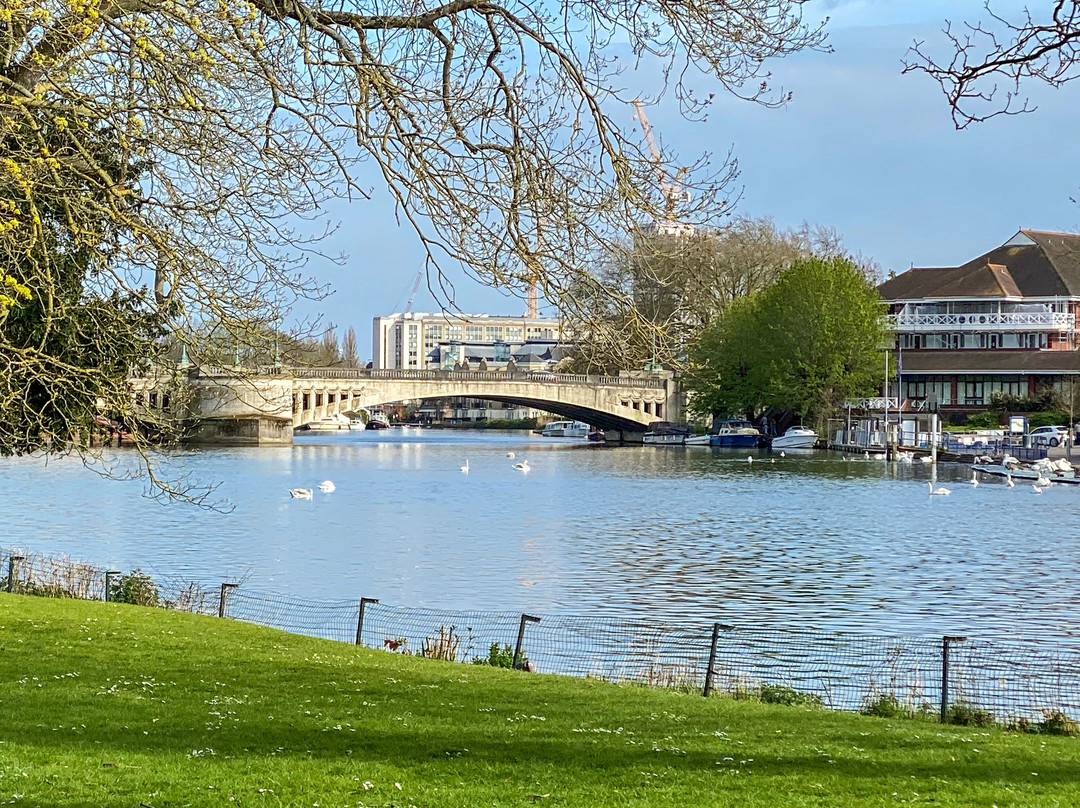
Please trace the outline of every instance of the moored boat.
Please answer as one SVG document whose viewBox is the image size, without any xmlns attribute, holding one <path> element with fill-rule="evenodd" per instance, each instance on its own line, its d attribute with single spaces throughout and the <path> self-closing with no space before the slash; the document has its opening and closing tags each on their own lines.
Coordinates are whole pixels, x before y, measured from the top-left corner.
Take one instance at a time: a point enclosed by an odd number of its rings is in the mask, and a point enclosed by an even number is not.
<svg viewBox="0 0 1080 808">
<path fill-rule="evenodd" d="M 711 436 L 710 445 L 720 447 L 753 448 L 758 445 L 761 435 L 751 424 L 747 419 L 728 419 L 716 422 L 716 429 Z"/>
<path fill-rule="evenodd" d="M 372 430 L 387 429 L 390 425 L 388 417 L 383 412 L 371 412 L 365 429 Z"/>
<path fill-rule="evenodd" d="M 572 421 L 556 421 L 550 422 L 543 427 L 541 434 L 544 437 L 588 437 L 590 430 L 589 425 L 582 422 Z"/>
<path fill-rule="evenodd" d="M 692 437 L 692 430 L 687 426 L 665 421 L 656 421 L 649 424 L 649 430 L 643 435 L 643 443 L 655 445 L 683 445 L 687 437 Z"/>
<path fill-rule="evenodd" d="M 689 436 L 684 440 L 684 445 L 689 446 L 705 446 L 707 447 L 711 445 L 711 436 L 707 434 L 703 435 L 695 435 Z"/>
<path fill-rule="evenodd" d="M 800 448 L 813 448 L 818 440 L 818 435 L 814 430 L 801 426 L 794 426 L 786 430 L 784 434 L 773 438 L 771 444 L 772 448 L 777 449 Z"/>
</svg>

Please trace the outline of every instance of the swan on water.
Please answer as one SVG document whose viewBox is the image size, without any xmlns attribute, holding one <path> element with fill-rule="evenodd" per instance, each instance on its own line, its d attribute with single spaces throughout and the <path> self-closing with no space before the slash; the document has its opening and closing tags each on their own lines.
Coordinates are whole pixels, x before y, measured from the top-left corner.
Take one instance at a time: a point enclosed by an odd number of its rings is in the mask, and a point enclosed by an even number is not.
<svg viewBox="0 0 1080 808">
<path fill-rule="evenodd" d="M 514 469 L 527 473 L 531 470 L 527 460 L 524 460 L 520 462 L 513 465 Z"/>
<path fill-rule="evenodd" d="M 511 459 L 516 457 L 516 453 L 511 451 L 506 453 L 506 456 Z"/>
<path fill-rule="evenodd" d="M 940 487 L 935 489 L 932 482 L 928 482 L 929 491 L 930 495 L 950 495 L 951 491 L 944 487 Z"/>
<path fill-rule="evenodd" d="M 1040 472 L 1035 484 L 1040 487 L 1047 487 L 1052 485 L 1052 481 L 1046 477 Z"/>
<path fill-rule="evenodd" d="M 786 455 L 784 451 L 781 451 L 780 453 L 780 457 L 782 458 L 786 457 Z"/>
<path fill-rule="evenodd" d="M 1033 483 L 1032 488 L 1035 494 L 1041 494 L 1044 490 L 1039 486 Z"/>
<path fill-rule="evenodd" d="M 1011 475 L 1012 474 L 1008 474 L 1007 476 L 1006 474 L 1006 483 L 1008 487 L 1015 487 L 1015 484 Z"/>
<path fill-rule="evenodd" d="M 336 490 L 336 486 L 331 480 L 326 480 L 318 485 L 319 490 L 327 493 L 332 492 Z"/>
<path fill-rule="evenodd" d="M 748 456 L 747 458 L 747 462 L 752 464 L 754 461 L 754 460 L 753 456 Z"/>
<path fill-rule="evenodd" d="M 977 478 L 977 474 L 973 469 L 971 483 L 973 487 L 977 487 L 979 485 L 979 481 Z"/>
<path fill-rule="evenodd" d="M 297 488 L 295 489 L 290 489 L 290 496 L 293 498 L 304 498 L 311 499 L 313 496 L 313 489 Z"/>
<path fill-rule="evenodd" d="M 460 468 L 460 471 L 463 473 L 468 474 L 470 470 L 469 461 L 467 458 L 465 462 Z"/>
</svg>

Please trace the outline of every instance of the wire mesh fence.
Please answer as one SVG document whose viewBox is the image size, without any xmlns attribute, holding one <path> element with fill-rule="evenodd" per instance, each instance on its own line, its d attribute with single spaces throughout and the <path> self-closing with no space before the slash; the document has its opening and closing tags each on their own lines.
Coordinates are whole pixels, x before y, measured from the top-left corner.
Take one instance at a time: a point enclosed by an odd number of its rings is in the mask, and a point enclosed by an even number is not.
<svg viewBox="0 0 1080 808">
<path fill-rule="evenodd" d="M 233 582 L 206 584 L 179 575 L 154 577 L 108 571 L 66 558 L 10 550 L 0 558 L 0 589 L 26 594 L 133 602 L 225 617 L 324 639 L 453 662 L 497 665 L 533 671 L 787 703 L 810 704 L 893 717 L 925 715 L 956 723 L 1002 723 L 1020 728 L 1076 734 L 1080 715 L 1080 638 L 996 639 L 875 635 L 776 628 L 746 628 L 692 620 L 673 621 L 621 618 L 609 616 L 529 615 L 513 612 L 456 611 L 388 605 L 371 598 L 325 601 L 252 591 Z"/>
</svg>

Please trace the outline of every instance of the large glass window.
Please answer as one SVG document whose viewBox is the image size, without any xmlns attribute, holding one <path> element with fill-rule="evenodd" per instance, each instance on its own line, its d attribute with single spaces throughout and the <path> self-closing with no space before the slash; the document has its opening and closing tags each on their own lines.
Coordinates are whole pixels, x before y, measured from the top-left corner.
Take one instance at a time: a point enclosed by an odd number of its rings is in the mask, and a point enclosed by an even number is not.
<svg viewBox="0 0 1080 808">
<path fill-rule="evenodd" d="M 479 342 L 483 341 L 483 327 L 478 325 L 468 325 L 465 330 L 466 336 L 466 341 L 473 342 Z"/>
<path fill-rule="evenodd" d="M 485 326 L 485 336 L 487 341 L 494 342 L 502 339 L 503 329 L 501 326 Z"/>
<path fill-rule="evenodd" d="M 506 340 L 509 342 L 521 342 L 523 338 L 523 330 L 521 326 L 508 326 L 506 329 Z"/>
<path fill-rule="evenodd" d="M 448 325 L 446 328 L 446 338 L 449 340 L 461 340 L 462 336 L 462 327 L 459 325 Z"/>
</svg>

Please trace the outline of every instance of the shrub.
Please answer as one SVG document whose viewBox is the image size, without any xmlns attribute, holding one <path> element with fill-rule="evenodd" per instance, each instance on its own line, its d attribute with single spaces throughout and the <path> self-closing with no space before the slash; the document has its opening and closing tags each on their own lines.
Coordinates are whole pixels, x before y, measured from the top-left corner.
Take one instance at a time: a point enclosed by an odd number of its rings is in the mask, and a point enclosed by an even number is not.
<svg viewBox="0 0 1080 808">
<path fill-rule="evenodd" d="M 993 726 L 996 722 L 995 716 L 990 711 L 962 702 L 950 704 L 946 714 L 946 723 L 957 725 L 975 727 L 986 727 Z"/>
<path fill-rule="evenodd" d="M 431 659 L 436 659 L 444 661 L 456 661 L 460 637 L 455 635 L 455 625 L 448 626 L 442 625 L 437 636 L 430 636 L 425 639 L 422 649 L 422 656 Z"/>
<path fill-rule="evenodd" d="M 985 412 L 976 413 L 969 415 L 966 420 L 965 427 L 972 429 L 997 429 L 1001 427 L 999 414 L 991 411 L 983 411 Z"/>
<path fill-rule="evenodd" d="M 508 668 L 513 668 L 514 650 L 510 644 L 500 644 L 494 641 L 490 647 L 488 657 L 473 657 L 472 663 L 479 665 L 489 665 L 493 667 Z M 527 657 L 523 652 L 519 667 L 528 669 L 529 661 Z"/>
<path fill-rule="evenodd" d="M 791 706 L 810 706 L 817 707 L 824 705 L 823 699 L 817 694 L 797 690 L 789 686 L 763 683 L 760 688 L 760 700 L 764 703 L 779 704 Z"/>
<path fill-rule="evenodd" d="M 1029 429 L 1032 429 L 1043 426 L 1066 425 L 1069 423 L 1069 417 L 1067 413 L 1056 411 L 1051 411 L 1047 412 L 1039 412 L 1033 413 L 1028 416 Z"/>
<path fill-rule="evenodd" d="M 125 603 L 143 606 L 159 606 L 159 594 L 157 586 L 149 575 L 136 568 L 130 573 L 111 585 L 108 599 L 113 602 Z"/>
<path fill-rule="evenodd" d="M 913 716 L 914 711 L 903 705 L 895 694 L 887 693 L 871 694 L 866 697 L 860 710 L 862 714 L 885 718 L 907 718 Z"/>
<path fill-rule="evenodd" d="M 1036 732 L 1040 735 L 1061 735 L 1071 739 L 1080 736 L 1080 727 L 1075 718 L 1071 718 L 1060 710 L 1042 710 L 1042 722 L 1031 722 L 1022 717 L 1016 724 L 1016 728 L 1026 732 Z"/>
</svg>

